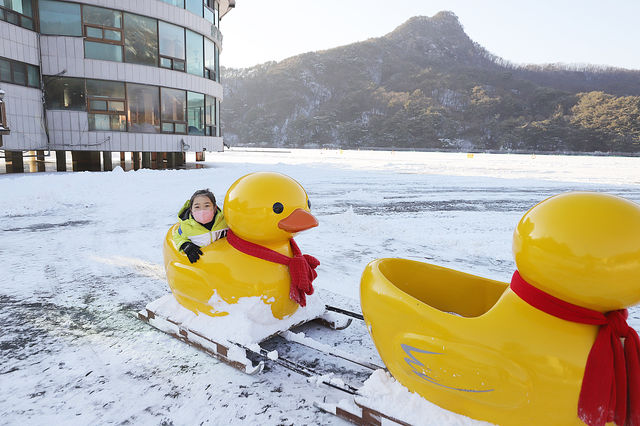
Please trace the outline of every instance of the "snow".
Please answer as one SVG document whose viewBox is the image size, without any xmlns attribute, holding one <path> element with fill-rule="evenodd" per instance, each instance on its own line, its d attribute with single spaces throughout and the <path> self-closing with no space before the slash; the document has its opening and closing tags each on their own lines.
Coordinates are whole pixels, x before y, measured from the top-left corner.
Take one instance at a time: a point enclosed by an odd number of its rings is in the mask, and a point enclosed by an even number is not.
<svg viewBox="0 0 640 426">
<path fill-rule="evenodd" d="M 207 153 L 207 168 L 175 171 L 125 171 L 118 167 L 113 173 L 47 173 L 0 176 L 2 231 L 0 289 L 0 413 L 5 424 L 88 423 L 183 424 L 344 424 L 341 420 L 315 409 L 312 404 L 333 390 L 273 365 L 257 376 L 247 376 L 136 319 L 133 313 L 168 293 L 162 260 L 162 242 L 180 207 L 195 189 L 209 187 L 221 201 L 230 184 L 245 173 L 264 170 L 277 171 L 292 176 L 306 188 L 320 226 L 295 238 L 302 250 L 321 260 L 314 286 L 325 302 L 358 311 L 359 278 L 367 262 L 380 257 L 398 257 L 420 260 L 507 282 L 514 269 L 511 248 L 512 229 L 525 211 L 548 196 L 571 190 L 607 191 L 640 202 L 640 158 L 510 155 L 361 151 L 233 149 L 219 154 Z M 398 409 L 419 413 L 419 419 L 434 419 L 438 425 L 473 425 L 475 421 L 443 410 L 399 391 L 385 373 L 349 373 L 350 365 L 335 361 L 318 363 L 318 353 L 286 343 L 264 348 L 274 357 L 301 357 L 304 363 L 319 368 L 330 381 L 361 385 L 387 395 L 384 400 Z M 311 325 L 293 331 L 374 364 L 382 365 L 364 325 L 356 320 L 349 328 L 338 332 Z M 262 317 L 254 301 L 247 300 L 237 322 L 245 323 L 252 311 L 254 319 Z M 631 308 L 629 324 L 640 331 L 640 309 Z M 236 323 L 232 329 L 249 342 L 256 337 Z"/>
<path fill-rule="evenodd" d="M 376 370 L 364 384 L 360 391 L 361 396 L 356 397 L 356 401 L 362 405 L 369 407 L 373 407 L 389 416 L 411 424 L 420 425 L 428 424 L 433 425 L 489 425 L 490 423 L 475 420 L 444 410 L 432 403 L 411 392 L 397 381 L 387 372 L 383 370 Z M 343 406 L 348 406 L 350 401 L 341 401 Z M 427 412 L 429 417 L 424 417 Z"/>
<path fill-rule="evenodd" d="M 307 322 L 322 315 L 325 304 L 316 294 L 307 298 L 307 305 L 298 309 L 291 315 L 280 320 L 273 316 L 269 305 L 264 303 L 260 297 L 242 297 L 234 304 L 227 304 L 215 292 L 209 301 L 209 305 L 217 312 L 227 312 L 228 315 L 213 317 L 202 314 L 198 315 L 180 305 L 172 294 L 168 294 L 148 304 L 145 308 L 159 316 L 172 319 L 188 329 L 205 336 L 219 343 L 233 342 L 245 345 L 251 345 L 262 341 L 270 336 L 299 324 Z"/>
</svg>

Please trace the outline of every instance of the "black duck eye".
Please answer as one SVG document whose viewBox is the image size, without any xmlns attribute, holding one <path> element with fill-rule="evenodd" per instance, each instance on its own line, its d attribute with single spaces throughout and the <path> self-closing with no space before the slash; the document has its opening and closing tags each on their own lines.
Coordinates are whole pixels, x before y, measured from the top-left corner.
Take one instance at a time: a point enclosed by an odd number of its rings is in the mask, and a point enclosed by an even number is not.
<svg viewBox="0 0 640 426">
<path fill-rule="evenodd" d="M 282 213 L 284 209 L 283 203 L 277 202 L 275 203 L 274 203 L 272 208 L 275 213 L 278 214 Z"/>
<path fill-rule="evenodd" d="M 309 209 L 311 208 L 311 205 L 310 200 L 307 200 L 307 204 Z"/>
</svg>

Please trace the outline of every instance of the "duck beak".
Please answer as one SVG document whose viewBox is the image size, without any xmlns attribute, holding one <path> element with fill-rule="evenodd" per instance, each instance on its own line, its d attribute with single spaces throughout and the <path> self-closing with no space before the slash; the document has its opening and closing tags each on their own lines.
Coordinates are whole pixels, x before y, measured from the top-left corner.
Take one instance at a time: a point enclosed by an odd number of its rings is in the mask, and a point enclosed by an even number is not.
<svg viewBox="0 0 640 426">
<path fill-rule="evenodd" d="M 288 232 L 294 233 L 312 228 L 318 226 L 318 222 L 316 218 L 310 213 L 305 210 L 298 208 L 292 212 L 289 216 L 283 219 L 278 222 L 278 227 Z"/>
</svg>

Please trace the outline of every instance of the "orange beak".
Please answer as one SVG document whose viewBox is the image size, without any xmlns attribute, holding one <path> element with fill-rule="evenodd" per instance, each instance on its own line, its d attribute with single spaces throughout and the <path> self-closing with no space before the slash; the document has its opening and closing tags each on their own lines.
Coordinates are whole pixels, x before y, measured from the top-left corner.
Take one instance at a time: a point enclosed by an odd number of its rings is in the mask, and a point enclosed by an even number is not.
<svg viewBox="0 0 640 426">
<path fill-rule="evenodd" d="M 278 227 L 288 232 L 294 233 L 312 228 L 318 226 L 318 222 L 316 218 L 311 214 L 305 210 L 298 208 L 292 212 L 289 216 L 283 219 L 278 222 Z"/>
</svg>

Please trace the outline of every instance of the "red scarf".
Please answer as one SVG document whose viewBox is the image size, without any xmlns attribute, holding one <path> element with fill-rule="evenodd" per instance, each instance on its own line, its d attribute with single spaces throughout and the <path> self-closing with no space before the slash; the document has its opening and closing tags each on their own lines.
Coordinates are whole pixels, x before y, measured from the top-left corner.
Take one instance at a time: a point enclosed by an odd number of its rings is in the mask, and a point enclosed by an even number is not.
<svg viewBox="0 0 640 426">
<path fill-rule="evenodd" d="M 306 306 L 306 295 L 311 295 L 314 291 L 312 281 L 317 277 L 317 273 L 314 269 L 321 263 L 315 257 L 301 253 L 300 249 L 291 237 L 290 243 L 293 254 L 291 258 L 268 248 L 245 240 L 237 236 L 229 229 L 227 235 L 227 240 L 231 246 L 243 253 L 268 261 L 288 266 L 291 281 L 290 292 L 290 298 L 298 303 L 302 307 Z"/>
<path fill-rule="evenodd" d="M 625 322 L 629 314 L 626 309 L 612 311 L 605 314 L 569 303 L 546 293 L 528 283 L 515 270 L 511 283 L 511 288 L 519 297 L 532 306 L 546 313 L 565 320 L 573 322 L 601 326 L 587 360 L 578 405 L 578 417 L 590 426 L 600 426 L 612 421 L 621 426 L 627 425 L 640 426 L 640 339 L 636 331 Z M 625 339 L 623 346 L 621 338 Z"/>
</svg>

